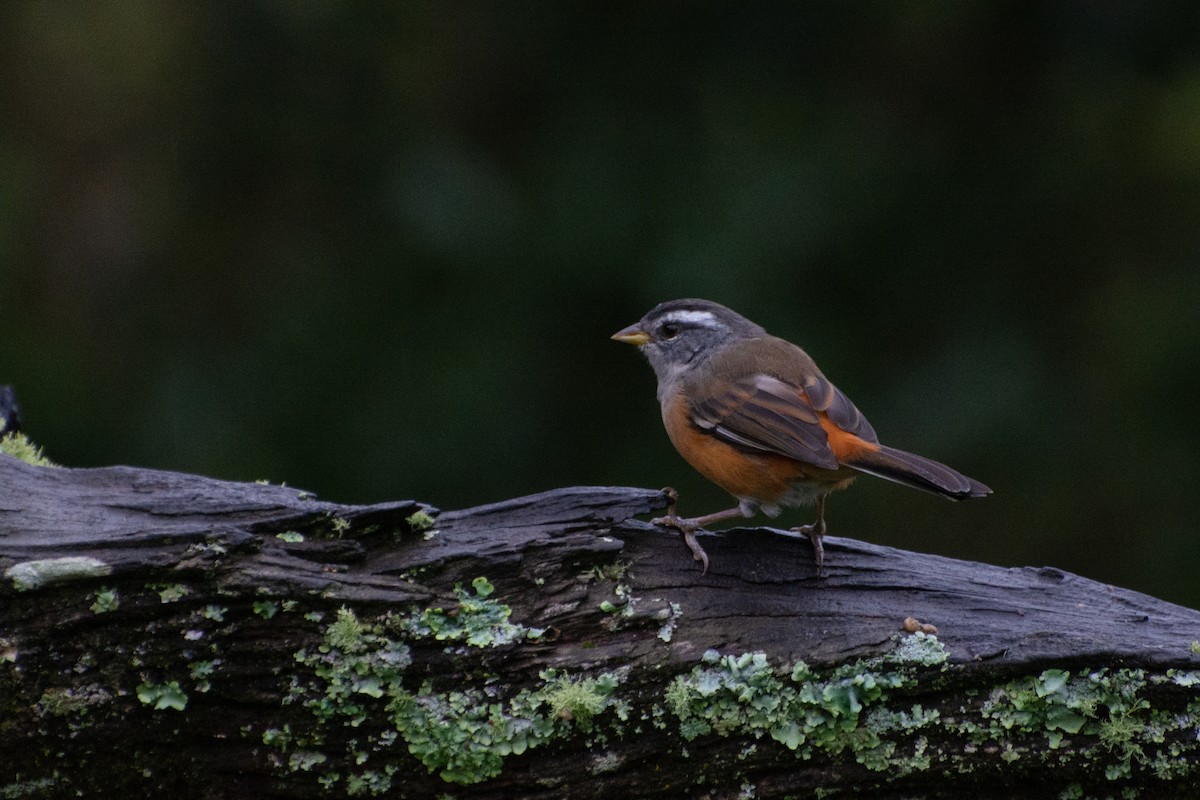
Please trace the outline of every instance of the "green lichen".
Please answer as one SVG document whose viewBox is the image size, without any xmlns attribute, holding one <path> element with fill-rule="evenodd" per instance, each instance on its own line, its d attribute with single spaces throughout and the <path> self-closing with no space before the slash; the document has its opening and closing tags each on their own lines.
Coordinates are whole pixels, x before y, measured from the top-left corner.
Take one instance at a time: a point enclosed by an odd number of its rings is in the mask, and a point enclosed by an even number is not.
<svg viewBox="0 0 1200 800">
<path fill-rule="evenodd" d="M 228 608 L 214 604 L 210 604 L 201 609 L 201 616 L 208 620 L 216 622 L 223 622 L 225 613 L 227 613 Z"/>
<path fill-rule="evenodd" d="M 177 602 L 189 594 L 191 590 L 186 586 L 182 584 L 148 584 L 147 588 L 155 591 L 159 594 L 161 603 L 166 604 Z"/>
<path fill-rule="evenodd" d="M 45 690 L 38 701 L 37 708 L 41 714 L 57 717 L 81 716 L 86 714 L 95 707 L 104 705 L 112 701 L 112 693 L 101 686 L 95 684 L 81 687 L 52 687 Z"/>
<path fill-rule="evenodd" d="M 663 642 L 670 643 L 673 637 L 678 624 L 678 620 L 682 615 L 682 609 L 679 603 L 670 601 L 669 605 L 660 610 L 655 614 L 656 619 L 663 620 L 663 624 L 660 628 L 657 635 Z"/>
<path fill-rule="evenodd" d="M 366 698 L 377 699 L 400 690 L 402 674 L 412 661 L 408 645 L 386 636 L 381 625 L 367 625 L 360 623 L 352 610 L 344 607 L 338 611 L 335 621 L 326 627 L 324 639 L 314 652 L 302 650 L 295 654 L 296 660 L 312 670 L 322 687 L 315 696 L 297 687 L 295 697 L 304 697 L 307 708 L 321 721 L 340 718 L 353 727 L 366 720 Z"/>
<path fill-rule="evenodd" d="M 405 634 L 418 638 L 431 637 L 438 641 L 459 642 L 475 647 L 497 647 L 527 638 L 536 638 L 544 632 L 540 629 L 524 627 L 510 622 L 511 607 L 488 598 L 495 589 L 486 578 L 479 577 L 473 581 L 474 594 L 457 585 L 454 591 L 458 603 L 451 608 L 435 607 L 415 611 L 400 625 Z"/>
<path fill-rule="evenodd" d="M 105 586 L 93 594 L 94 600 L 89 609 L 96 614 L 100 614 L 115 611 L 119 606 L 119 598 L 116 590 Z"/>
<path fill-rule="evenodd" d="M 602 622 L 609 629 L 616 630 L 621 627 L 623 621 L 633 618 L 636 614 L 640 598 L 634 596 L 631 586 L 623 583 L 617 583 L 613 590 L 616 601 L 604 600 L 599 605 L 600 610 L 612 616 Z"/>
<path fill-rule="evenodd" d="M 294 751 L 290 756 L 288 760 L 288 766 L 291 771 L 310 771 L 315 767 L 327 761 L 327 756 L 323 753 L 318 751 L 301 749 Z"/>
<path fill-rule="evenodd" d="M 211 687 L 210 679 L 216 668 L 222 662 L 218 659 L 193 662 L 189 667 L 189 675 L 195 682 L 194 687 L 196 691 L 203 693 L 209 691 Z"/>
<path fill-rule="evenodd" d="M 917 632 L 899 638 L 896 648 L 885 658 L 889 662 L 899 664 L 916 665 L 928 667 L 939 666 L 946 663 L 948 655 L 943 644 L 936 636 L 922 632 Z"/>
<path fill-rule="evenodd" d="M 885 701 L 891 692 L 916 682 L 904 664 L 914 661 L 913 651 L 921 655 L 915 661 L 926 668 L 945 661 L 945 653 L 923 641 L 919 646 L 903 641 L 892 655 L 840 666 L 827 673 L 815 673 L 803 661 L 790 665 L 774 666 L 763 652 L 724 656 L 709 650 L 691 673 L 677 676 L 665 693 L 665 705 L 678 718 L 680 734 L 688 741 L 707 734 L 768 736 L 806 759 L 819 750 L 834 755 L 848 751 L 868 769 L 882 770 L 895 765 L 895 745 L 880 738 L 880 734 L 901 727 L 920 727 L 937 719 L 916 706 L 904 717 L 879 711 L 868 717 L 862 712 Z M 932 655 L 940 651 L 940 661 Z"/>
<path fill-rule="evenodd" d="M 609 737 L 639 733 L 644 726 L 679 735 L 678 757 L 687 757 L 686 745 L 703 737 L 739 737 L 742 751 L 758 760 L 799 758 L 851 761 L 879 774 L 880 783 L 931 770 L 972 771 L 983 748 L 1008 763 L 1033 758 L 1048 766 L 1071 766 L 1112 784 L 1111 795 L 1140 772 L 1164 781 L 1195 782 L 1200 766 L 1200 670 L 1149 674 L 1140 670 L 1082 671 L 1047 669 L 1035 675 L 1010 677 L 991 689 L 963 691 L 960 706 L 941 690 L 957 673 L 939 639 L 924 633 L 896 636 L 887 654 L 821 669 L 799 662 L 780 662 L 760 653 L 706 653 L 699 663 L 668 682 L 658 704 L 639 696 L 640 718 L 629 722 L 630 697 L 620 696 L 627 672 L 590 674 L 544 671 L 524 684 L 506 685 L 486 677 L 492 649 L 520 647 L 531 631 L 511 620 L 511 609 L 496 600 L 496 585 L 482 577 L 454 589 L 454 602 L 363 618 L 346 606 L 327 616 L 305 615 L 323 626 L 321 643 L 295 654 L 301 669 L 292 686 L 291 701 L 305 705 L 313 717 L 311 730 L 268 732 L 284 767 L 307 764 L 313 752 L 328 760 L 308 766 L 315 778 L 348 794 L 381 794 L 394 790 L 393 771 L 411 769 L 412 757 L 447 783 L 469 786 L 499 775 L 510 758 L 551 742 L 576 737 L 597 750 L 593 773 L 617 768 L 621 751 L 610 749 Z M 450 652 L 466 674 L 413 675 L 411 648 Z M 1170 691 L 1170 708 L 1150 708 L 1147 690 Z M 966 745 L 949 753 L 935 746 L 946 739 Z M 670 623 L 679 613 L 667 603 L 661 621 Z"/>
<path fill-rule="evenodd" d="M 276 534 L 276 538 L 287 543 L 300 543 L 305 541 L 305 538 L 303 534 L 296 531 L 287 531 Z"/>
<path fill-rule="evenodd" d="M 415 691 L 404 686 L 404 675 L 411 661 L 409 642 L 451 642 L 481 650 L 528 640 L 531 630 L 510 622 L 511 609 L 490 599 L 495 587 L 483 577 L 472 582 L 473 593 L 456 586 L 457 606 L 452 609 L 434 608 L 415 610 L 406 615 L 388 615 L 374 622 L 363 621 L 352 609 L 343 606 L 325 628 L 322 642 L 314 649 L 297 652 L 296 661 L 311 670 L 315 684 L 294 684 L 291 701 L 304 703 L 319 724 L 339 724 L 355 730 L 370 718 L 384 720 L 384 732 L 348 743 L 347 758 L 360 765 L 376 754 L 395 758 L 391 748 L 402 741 L 408 752 L 447 782 L 472 785 L 500 773 L 505 758 L 574 732 L 591 733 L 598 717 L 628 718 L 628 704 L 613 698 L 622 676 L 614 673 L 580 677 L 549 670 L 540 672 L 538 684 L 509 693 L 443 688 L 426 679 Z M 390 764 L 346 775 L 347 794 L 375 794 L 387 791 L 394 766 Z M 311 738 L 273 730 L 263 741 L 286 752 L 310 747 Z M 324 774 L 329 782 L 337 779 L 332 773 Z"/>
<path fill-rule="evenodd" d="M 976 742 L 1002 745 L 1015 759 L 1024 757 L 1069 759 L 1092 767 L 1109 781 L 1121 781 L 1131 778 L 1136 770 L 1147 769 L 1162 780 L 1174 780 L 1194 775 L 1200 750 L 1200 700 L 1193 700 L 1183 712 L 1152 708 L 1143 695 L 1147 686 L 1172 680 L 1173 671 L 1163 675 L 1150 675 L 1140 669 L 1080 671 L 1049 669 L 1036 676 L 1020 677 L 994 689 L 978 711 L 978 723 L 969 719 L 970 709 L 961 709 L 962 715 L 949 727 Z M 1069 753 L 1062 748 L 1070 736 Z"/>
<path fill-rule="evenodd" d="M 25 779 L 18 773 L 13 781 L 0 785 L 0 800 L 15 800 L 28 797 L 43 797 L 54 796 L 49 792 L 57 786 L 62 779 L 60 775 L 56 769 L 50 776 L 32 779 Z"/>
<path fill-rule="evenodd" d="M 575 728 L 587 733 L 598 715 L 619 707 L 613 701 L 613 693 L 621 681 L 618 675 L 608 673 L 592 678 L 575 678 L 551 670 L 540 673 L 541 685 L 535 689 L 523 689 L 506 701 L 493 701 L 475 690 L 436 692 L 427 681 L 416 694 L 401 693 L 388 706 L 395 728 L 408 744 L 408 749 L 431 771 L 437 771 L 444 781 L 462 784 L 474 784 L 499 774 L 504 759 L 568 734 Z"/>
<path fill-rule="evenodd" d="M 619 582 L 626 578 L 629 572 L 632 562 L 620 560 L 615 560 L 608 563 L 591 567 L 583 576 L 587 579 L 593 581 L 608 581 Z"/>
<path fill-rule="evenodd" d="M 156 710 L 172 709 L 178 711 L 183 711 L 186 707 L 188 700 L 188 696 L 181 688 L 178 681 L 171 681 L 164 684 L 153 684 L 146 682 L 138 686 L 136 691 L 138 699 L 144 704 L 151 705 Z"/>
<path fill-rule="evenodd" d="M 277 602 L 268 600 L 259 600 L 252 603 L 252 612 L 264 619 L 272 619 L 279 611 L 280 607 Z"/>
<path fill-rule="evenodd" d="M 1144 694 L 1148 687 L 1169 683 L 1196 693 L 1200 685 L 1200 675 L 1177 670 L 1153 676 L 1134 669 L 1073 672 L 1057 669 L 1012 679 L 953 711 L 904 702 L 903 697 L 934 687 L 952 674 L 944 648 L 935 638 L 921 633 L 899 639 L 890 654 L 824 670 L 811 669 L 803 663 L 774 663 L 762 653 L 720 654 L 710 650 L 690 672 L 677 676 L 665 691 L 664 704 L 677 721 L 680 736 L 687 742 L 707 735 L 772 740 L 806 760 L 815 756 L 850 757 L 869 769 L 887 773 L 887 780 L 951 763 L 960 771 L 973 769 L 972 753 L 986 746 L 1008 763 L 1030 757 L 1055 766 L 1075 764 L 1108 781 L 1124 782 L 1144 769 L 1160 780 L 1195 781 L 1200 762 L 1200 698 L 1194 697 L 1185 708 L 1152 708 Z M 947 738 L 968 742 L 962 755 L 933 751 L 929 742 Z"/>
<path fill-rule="evenodd" d="M 396 771 L 396 767 L 389 765 L 383 771 L 369 770 L 347 776 L 346 791 L 347 796 L 357 796 L 368 795 L 375 796 L 387 794 L 392 789 L 392 777 Z"/>
</svg>

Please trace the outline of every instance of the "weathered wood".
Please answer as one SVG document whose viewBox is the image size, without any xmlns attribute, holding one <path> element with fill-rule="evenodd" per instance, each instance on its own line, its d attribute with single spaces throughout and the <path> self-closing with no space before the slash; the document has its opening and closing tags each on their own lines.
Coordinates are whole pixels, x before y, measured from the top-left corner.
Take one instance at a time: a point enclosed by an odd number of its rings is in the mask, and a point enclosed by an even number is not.
<svg viewBox="0 0 1200 800">
<path fill-rule="evenodd" d="M 1196 790 L 1200 702 L 1200 613 L 1049 568 L 1007 569 L 827 537 L 825 577 L 817 578 L 807 542 L 784 532 L 752 527 L 703 538 L 713 566 L 703 576 L 676 534 L 635 518 L 666 507 L 659 490 L 577 487 L 445 514 L 413 501 L 355 507 L 322 501 L 300 490 L 122 467 L 87 469 L 38 468 L 0 455 L 0 797 L 99 795 L 209 797 L 319 797 L 380 792 L 399 797 L 782 797 L 787 796 L 990 797 L 1069 793 L 1182 797 Z M 908 616 L 938 627 L 936 637 L 903 632 Z"/>
</svg>

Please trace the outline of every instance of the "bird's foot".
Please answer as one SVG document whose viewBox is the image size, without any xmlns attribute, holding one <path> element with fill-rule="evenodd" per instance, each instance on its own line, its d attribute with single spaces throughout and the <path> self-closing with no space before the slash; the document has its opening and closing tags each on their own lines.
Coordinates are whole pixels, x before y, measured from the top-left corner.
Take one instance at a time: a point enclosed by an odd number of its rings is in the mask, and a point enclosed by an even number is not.
<svg viewBox="0 0 1200 800">
<path fill-rule="evenodd" d="M 708 556 L 697 540 L 695 534 L 702 527 L 696 519 L 688 519 L 682 518 L 673 513 L 674 509 L 672 504 L 670 515 L 651 519 L 652 524 L 676 529 L 681 533 L 683 540 L 691 552 L 695 561 L 700 562 L 702 566 L 702 576 L 706 574 L 709 564 Z"/>
<path fill-rule="evenodd" d="M 824 559 L 824 553 L 822 539 L 825 533 L 826 527 L 823 519 L 820 519 L 815 523 L 792 528 L 791 531 L 804 535 L 810 542 L 814 551 L 814 559 L 817 569 L 818 577 L 824 577 L 823 565 Z"/>
</svg>

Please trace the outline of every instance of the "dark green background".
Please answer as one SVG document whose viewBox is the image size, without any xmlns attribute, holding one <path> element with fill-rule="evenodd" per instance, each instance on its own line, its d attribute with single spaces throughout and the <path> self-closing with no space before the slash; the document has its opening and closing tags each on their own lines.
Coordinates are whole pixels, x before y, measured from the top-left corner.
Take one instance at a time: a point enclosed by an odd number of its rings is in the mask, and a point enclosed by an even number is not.
<svg viewBox="0 0 1200 800">
<path fill-rule="evenodd" d="M 169 3 L 150 0 L 97 0 L 84 4 L 10 2 L 0 31 L 0 381 L 16 385 L 29 433 L 65 465 L 137 464 L 239 479 L 271 478 L 349 503 L 413 497 L 450 509 L 570 484 L 676 485 L 686 514 L 713 511 L 728 501 L 674 455 L 659 424 L 652 374 L 636 352 L 607 338 L 662 299 L 698 295 L 723 302 L 806 348 L 867 414 L 885 441 L 947 462 L 994 487 L 990 500 L 955 505 L 868 478 L 829 503 L 832 533 L 1007 565 L 1049 565 L 1200 606 L 1200 376 L 1200 3 L 880 2 L 810 4 L 253 2 Z"/>
</svg>

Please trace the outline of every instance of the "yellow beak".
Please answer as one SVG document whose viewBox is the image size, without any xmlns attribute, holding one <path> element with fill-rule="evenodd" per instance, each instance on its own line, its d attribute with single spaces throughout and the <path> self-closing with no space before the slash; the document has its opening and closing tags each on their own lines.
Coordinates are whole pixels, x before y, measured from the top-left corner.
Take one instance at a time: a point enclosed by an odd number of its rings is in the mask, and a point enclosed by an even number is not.
<svg viewBox="0 0 1200 800">
<path fill-rule="evenodd" d="M 637 346 L 641 346 L 645 344 L 650 340 L 650 336 L 639 328 L 637 323 L 621 330 L 614 334 L 611 338 L 616 341 L 631 344 Z"/>
</svg>

